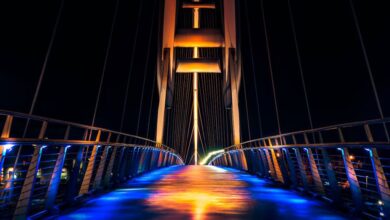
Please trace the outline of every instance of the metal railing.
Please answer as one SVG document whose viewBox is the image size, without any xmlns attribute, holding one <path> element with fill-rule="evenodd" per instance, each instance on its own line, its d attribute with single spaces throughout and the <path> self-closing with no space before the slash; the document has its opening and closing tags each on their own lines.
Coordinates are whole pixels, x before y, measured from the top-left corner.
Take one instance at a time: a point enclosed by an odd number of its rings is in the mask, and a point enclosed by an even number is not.
<svg viewBox="0 0 390 220">
<path fill-rule="evenodd" d="M 182 158 L 170 147 L 156 143 L 155 141 L 137 136 L 102 128 L 43 117 L 8 111 L 0 110 L 0 155 L 0 218 L 15 218 L 22 219 L 32 216 L 42 215 L 62 207 L 68 206 L 95 191 L 114 187 L 132 177 L 151 170 L 166 166 L 184 164 Z"/>
<path fill-rule="evenodd" d="M 384 219 L 390 217 L 390 192 L 389 188 L 390 172 L 390 144 L 387 132 L 389 130 L 390 118 L 342 124 L 266 137 L 248 141 L 225 148 L 224 152 L 214 155 L 209 162 L 210 165 L 234 167 L 270 179 L 279 183 L 322 198 L 357 215 L 361 215 L 373 219 Z"/>
</svg>

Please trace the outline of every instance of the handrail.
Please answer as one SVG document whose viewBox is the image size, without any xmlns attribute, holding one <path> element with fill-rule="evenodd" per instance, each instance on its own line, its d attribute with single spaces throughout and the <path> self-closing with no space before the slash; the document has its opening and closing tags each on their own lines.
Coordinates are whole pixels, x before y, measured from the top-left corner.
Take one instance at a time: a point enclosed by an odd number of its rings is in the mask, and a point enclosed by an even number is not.
<svg viewBox="0 0 390 220">
<path fill-rule="evenodd" d="M 380 119 L 364 120 L 366 121 L 352 122 L 333 125 L 317 128 L 298 131 L 286 133 L 278 135 L 274 135 L 250 140 L 235 145 L 231 145 L 223 149 L 227 150 L 231 148 L 235 148 L 235 147 L 244 145 L 256 142 L 266 141 L 270 139 L 282 139 L 280 138 L 301 134 L 307 134 L 319 132 L 324 131 L 335 130 L 340 128 L 344 128 L 362 126 L 367 125 L 382 124 L 389 123 L 390 121 L 390 117 L 388 118 Z"/>
<path fill-rule="evenodd" d="M 321 146 L 335 146 L 338 144 L 348 145 L 351 146 L 358 145 L 360 146 L 372 144 L 384 146 L 388 147 L 390 144 L 390 140 L 378 142 L 373 141 L 371 131 L 367 132 L 366 130 L 367 142 L 357 141 L 345 141 L 342 132 L 342 128 L 359 127 L 363 127 L 368 130 L 370 125 L 376 125 L 383 124 L 383 126 L 390 122 L 390 118 L 385 118 L 383 119 L 376 119 L 354 122 L 345 123 L 333 125 L 317 128 L 298 131 L 286 133 L 278 135 L 274 135 L 250 140 L 235 145 L 231 145 L 223 149 L 224 152 L 214 155 L 210 158 L 209 163 L 211 162 L 225 153 L 234 150 L 241 150 L 257 148 L 266 147 L 278 148 L 301 147 L 314 146 L 312 145 Z M 338 130 L 339 134 L 340 142 L 329 142 L 315 141 L 311 143 L 306 139 L 304 143 L 297 143 L 295 137 L 299 135 L 306 135 L 305 138 L 307 138 L 309 134 L 313 135 L 318 134 L 323 134 L 320 132 L 330 131 L 333 130 Z M 291 144 L 285 143 L 287 139 L 281 140 L 288 137 L 292 137 L 295 143 Z M 277 145 L 271 142 L 277 140 Z M 252 145 L 256 142 L 256 146 Z M 386 132 L 386 129 L 383 130 Z"/>
<path fill-rule="evenodd" d="M 176 150 L 166 145 L 162 144 L 158 144 L 156 141 L 146 138 L 135 135 L 125 133 L 104 128 L 93 126 L 62 120 L 41 116 L 33 115 L 28 114 L 19 112 L 0 109 L 0 115 L 7 116 L 9 115 L 14 117 L 19 118 L 36 121 L 45 122 L 78 128 L 87 129 L 92 131 L 96 131 L 100 130 L 100 131 L 109 133 L 119 135 L 136 139 L 148 142 L 155 145 L 163 148 L 170 152 L 177 154 Z M 14 140 L 14 142 L 35 142 L 30 139 L 19 138 L 18 140 Z M 11 138 L 6 139 L 0 139 L 0 143 L 12 142 Z M 93 141 L 78 141 L 79 143 L 84 142 L 88 144 L 97 144 Z M 40 142 L 49 141 L 47 140 L 38 139 L 34 141 Z M 120 143 L 123 145 L 130 145 L 132 144 Z M 56 143 L 60 143 L 60 140 L 56 140 L 55 139 Z M 64 144 L 68 141 L 63 140 Z M 114 145 L 114 142 L 109 144 Z M 102 141 L 98 143 L 103 143 Z M 104 143 L 107 144 L 107 142 Z"/>
</svg>

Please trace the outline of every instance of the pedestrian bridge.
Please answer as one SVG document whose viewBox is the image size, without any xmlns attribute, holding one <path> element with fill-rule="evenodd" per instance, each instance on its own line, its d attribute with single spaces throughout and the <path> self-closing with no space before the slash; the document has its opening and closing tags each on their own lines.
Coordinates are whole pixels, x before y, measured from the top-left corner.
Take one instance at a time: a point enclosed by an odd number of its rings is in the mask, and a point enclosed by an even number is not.
<svg viewBox="0 0 390 220">
<path fill-rule="evenodd" d="M 302 94 L 297 98 L 304 99 L 304 115 L 296 112 L 282 119 L 290 123 L 290 119 L 300 114 L 309 122 L 306 130 L 287 133 L 283 132 L 274 70 L 291 68 L 280 61 L 272 62 L 269 28 L 263 2 L 259 1 L 260 13 L 251 7 L 250 0 L 170 0 L 138 1 L 136 27 L 131 32 L 133 43 L 130 58 L 130 67 L 125 86 L 118 82 L 104 82 L 110 59 L 110 50 L 120 9 L 120 0 L 116 1 L 101 74 L 98 78 L 99 82 L 90 124 L 81 124 L 35 115 L 35 103 L 56 108 L 55 104 L 39 102 L 41 85 L 50 81 L 44 81 L 46 69 L 62 18 L 64 0 L 62 0 L 28 114 L 0 109 L 0 219 L 238 219 L 388 219 L 390 215 L 390 145 L 389 130 L 390 118 L 385 118 L 353 2 L 349 1 L 353 23 L 367 70 L 370 91 L 365 93 L 366 98 L 372 94 L 376 104 L 363 109 L 374 109 L 377 119 L 315 128 L 313 121 L 304 76 L 302 60 L 290 1 L 286 2 L 294 53 L 301 84 L 290 86 L 302 88 Z M 111 95 L 110 89 L 124 86 L 122 108 L 118 124 L 118 131 L 97 126 L 102 108 L 111 109 L 121 97 Z M 260 56 L 253 51 L 259 40 L 252 41 L 253 32 L 249 12 L 259 17 L 264 35 L 264 60 L 255 60 Z M 262 111 L 271 109 L 266 116 L 275 116 L 277 131 L 272 136 L 263 135 Z M 157 36 L 155 70 L 149 72 L 151 48 L 153 36 Z M 66 85 L 70 91 L 75 81 L 90 90 L 94 83 L 71 78 Z M 145 67 L 140 74 L 134 66 L 142 57 L 146 51 Z M 257 77 L 266 75 L 271 84 L 262 88 Z M 139 30 L 150 26 L 146 40 L 138 36 Z M 259 98 L 262 90 L 268 88 L 273 92 L 264 97 Z M 271 103 L 259 108 L 261 98 L 265 98 Z M 112 122 L 114 117 L 100 117 L 101 121 Z M 266 67 L 264 71 L 256 70 L 257 62 Z M 89 112 L 81 107 L 79 112 L 83 118 Z M 12 102 L 28 98 L 12 97 Z M 275 63 L 282 64 L 282 68 L 272 68 Z M 286 111 L 296 108 L 290 102 Z M 258 138 L 252 138 L 251 131 L 256 131 Z M 138 43 L 143 53 L 136 54 Z M 139 110 L 136 116 L 127 121 L 134 114 L 133 109 Z M 149 111 L 145 111 L 144 102 L 148 102 Z M 102 96 L 109 103 L 102 106 Z M 153 103 L 154 92 L 159 101 Z M 265 127 L 273 127 L 271 123 L 264 123 Z M 135 130 L 134 135 L 123 131 Z M 145 22 L 145 17 L 150 18 L 150 23 Z M 144 88 L 151 84 L 151 91 Z M 79 107 L 72 102 L 72 109 Z M 133 125 L 135 129 L 123 129 Z M 156 118 L 152 119 L 153 108 Z"/>
<path fill-rule="evenodd" d="M 0 199 L 1 217 L 18 219 L 52 217 L 63 219 L 115 218 L 144 219 L 160 218 L 167 219 L 177 218 L 208 219 L 236 218 L 243 219 L 264 217 L 282 219 L 294 217 L 301 219 L 322 218 L 342 219 L 352 215 L 373 218 L 382 218 L 388 210 L 389 141 L 375 141 L 374 137 L 380 137 L 389 120 L 377 120 L 345 124 L 264 138 L 247 142 L 212 153 L 208 160 L 202 162 L 210 165 L 185 166 L 181 157 L 173 150 L 150 140 L 106 129 L 8 111 L 0 111 L 3 127 L 0 142 L 2 151 L 1 158 L 1 195 Z M 366 140 L 357 140 L 363 136 L 357 136 L 359 131 L 365 133 Z M 28 122 L 28 130 L 23 129 Z"/>
</svg>

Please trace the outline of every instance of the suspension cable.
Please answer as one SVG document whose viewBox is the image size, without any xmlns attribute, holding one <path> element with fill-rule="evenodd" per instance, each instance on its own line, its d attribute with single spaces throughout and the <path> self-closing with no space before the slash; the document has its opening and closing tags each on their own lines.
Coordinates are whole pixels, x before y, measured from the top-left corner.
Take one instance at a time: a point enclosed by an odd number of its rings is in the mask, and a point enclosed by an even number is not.
<svg viewBox="0 0 390 220">
<path fill-rule="evenodd" d="M 249 140 L 252 140 L 251 135 L 250 125 L 249 116 L 249 111 L 247 101 L 246 83 L 245 80 L 245 73 L 242 69 L 242 75 L 241 73 L 243 86 L 244 92 L 244 97 L 246 112 L 247 125 L 248 133 Z"/>
<path fill-rule="evenodd" d="M 274 80 L 274 76 L 272 65 L 271 54 L 270 50 L 269 39 L 266 22 L 265 17 L 264 6 L 264 2 L 265 1 L 261 0 L 261 8 L 263 21 L 263 25 L 265 37 L 266 44 L 267 54 L 268 61 L 270 74 L 273 92 L 274 103 L 275 107 L 276 117 L 278 128 L 278 133 L 281 134 L 281 128 L 279 116 L 279 112 L 277 99 L 275 85 Z"/>
<path fill-rule="evenodd" d="M 119 6 L 119 4 L 120 0 L 117 0 L 116 2 L 115 9 L 111 26 L 109 37 L 107 44 L 107 50 L 105 56 L 102 72 L 100 80 L 99 88 L 95 105 L 94 110 L 91 126 L 94 126 L 97 112 L 100 100 L 101 93 L 104 81 L 104 79 L 107 67 L 109 55 L 111 47 L 114 29 L 117 17 Z"/>
<path fill-rule="evenodd" d="M 138 115 L 137 122 L 136 135 L 138 135 L 141 118 L 143 103 L 144 93 L 145 89 L 145 85 L 147 77 L 148 69 L 148 63 L 150 56 L 151 45 L 151 41 L 153 34 L 153 28 L 155 19 L 155 14 L 156 10 L 157 0 L 155 0 L 153 11 L 151 29 L 149 35 L 148 42 L 148 46 L 146 58 L 146 64 L 144 69 L 142 89 L 140 100 L 139 110 Z"/>
<path fill-rule="evenodd" d="M 259 98 L 257 84 L 256 74 L 254 62 L 254 56 L 253 49 L 251 32 L 249 26 L 249 22 L 250 22 L 248 14 L 249 14 L 248 11 L 247 1 L 244 1 L 245 6 L 245 10 L 246 20 L 247 26 L 248 40 L 250 51 L 251 62 L 252 70 L 254 84 L 256 103 L 257 110 L 258 122 L 260 131 L 260 137 L 264 136 L 263 135 L 262 126 L 262 120 L 260 111 Z"/>
<path fill-rule="evenodd" d="M 123 129 L 124 121 L 126 113 L 127 107 L 128 96 L 133 67 L 134 60 L 136 47 L 137 45 L 137 41 L 139 30 L 139 26 L 140 24 L 143 6 L 143 1 L 141 0 L 140 3 L 138 11 L 137 23 L 135 32 L 134 37 L 132 48 L 129 73 L 127 79 L 125 95 L 124 97 L 122 111 L 121 115 L 121 119 L 119 131 L 121 132 Z"/>
<path fill-rule="evenodd" d="M 292 9 L 291 2 L 290 0 L 287 0 L 288 4 L 289 14 L 290 20 L 293 36 L 295 47 L 297 58 L 300 75 L 302 85 L 304 93 L 305 103 L 306 101 L 306 106 L 308 117 L 310 128 L 312 129 L 314 128 L 312 118 L 309 102 L 308 98 L 306 85 L 303 71 L 301 55 L 300 54 L 299 46 L 297 38 L 296 30 L 295 25 L 293 13 Z"/>
<path fill-rule="evenodd" d="M 147 128 L 147 132 L 146 137 L 149 138 L 150 122 L 152 109 L 153 107 L 153 103 L 155 94 L 154 94 L 155 89 L 156 74 L 152 74 L 155 76 L 153 78 L 152 89 L 150 101 L 149 110 L 148 119 Z"/>
<path fill-rule="evenodd" d="M 61 0 L 60 6 L 58 14 L 56 18 L 55 24 L 52 32 L 49 44 L 45 57 L 38 82 L 34 95 L 30 108 L 29 113 L 30 115 L 34 113 L 33 112 L 35 108 L 36 103 L 44 76 L 47 68 L 47 64 L 51 54 L 54 42 L 58 27 L 63 11 L 64 4 L 64 0 Z"/>
<path fill-rule="evenodd" d="M 49 60 L 56 35 L 61 18 L 63 13 L 64 3 L 65 0 L 61 0 L 60 6 L 53 29 L 48 47 L 44 60 L 38 81 L 38 83 L 36 87 L 31 105 L 29 110 L 29 114 L 32 115 L 34 111 L 37 99 L 38 99 L 39 94 L 43 79 L 46 72 L 48 60 Z M 16 172 L 18 163 L 20 156 L 22 148 L 22 146 L 19 146 L 18 149 L 15 159 L 13 167 L 14 167 L 14 172 Z M 27 119 L 27 121 L 25 125 L 22 137 L 24 138 L 26 136 L 28 127 L 31 119 Z M 11 181 L 15 180 L 14 179 L 14 175 L 11 175 Z"/>
<path fill-rule="evenodd" d="M 360 44 L 364 58 L 368 73 L 375 98 L 378 111 L 381 118 L 382 119 L 384 119 L 384 116 L 382 107 L 379 96 L 378 94 L 376 85 L 372 71 L 371 66 L 366 49 L 366 48 L 361 31 L 360 27 L 359 22 L 354 4 L 352 0 L 349 0 L 350 5 L 352 12 L 354 22 L 359 39 Z M 390 139 L 386 125 L 384 123 L 384 128 L 386 137 L 389 142 L 390 140 Z"/>
</svg>

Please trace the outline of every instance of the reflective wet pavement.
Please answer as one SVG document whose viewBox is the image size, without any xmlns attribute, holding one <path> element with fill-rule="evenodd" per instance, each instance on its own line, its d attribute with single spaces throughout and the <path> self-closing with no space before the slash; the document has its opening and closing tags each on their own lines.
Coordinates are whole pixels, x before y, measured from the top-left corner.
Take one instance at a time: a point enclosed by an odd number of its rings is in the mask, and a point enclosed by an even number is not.
<svg viewBox="0 0 390 220">
<path fill-rule="evenodd" d="M 131 181 L 125 186 L 96 199 L 91 200 L 79 209 L 59 217 L 59 219 L 174 219 L 192 219 L 196 220 L 211 219 L 330 219 L 344 219 L 341 215 L 330 210 L 319 202 L 300 196 L 294 192 L 270 186 L 266 181 L 237 170 L 207 166 L 175 166 L 151 172 Z"/>
</svg>

